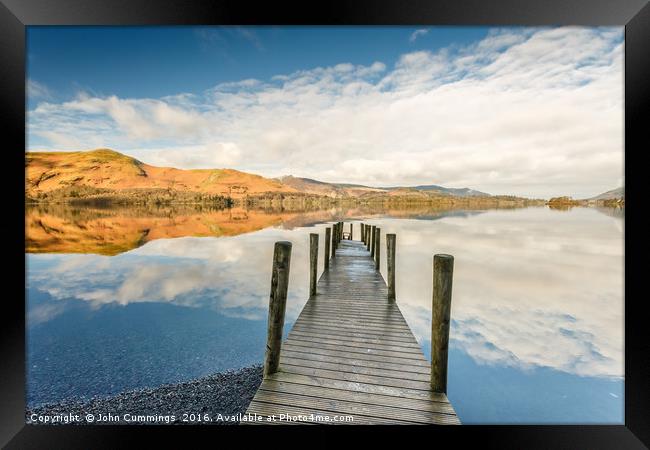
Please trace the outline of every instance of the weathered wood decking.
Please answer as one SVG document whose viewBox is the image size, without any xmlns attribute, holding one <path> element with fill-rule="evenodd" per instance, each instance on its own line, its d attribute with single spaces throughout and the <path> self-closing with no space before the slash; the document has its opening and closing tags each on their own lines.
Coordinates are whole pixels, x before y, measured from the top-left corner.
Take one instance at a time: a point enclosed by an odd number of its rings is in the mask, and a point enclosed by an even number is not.
<svg viewBox="0 0 650 450">
<path fill-rule="evenodd" d="M 309 299 L 282 346 L 279 370 L 265 378 L 248 408 L 247 413 L 266 417 L 258 424 L 286 424 L 281 415 L 302 416 L 295 423 L 402 424 L 456 424 L 460 423 L 445 394 L 432 392 L 430 382 L 430 363 L 424 356 L 396 303 L 387 300 L 387 287 L 362 241 L 341 240 L 328 270 L 324 271 L 317 285 L 317 294 Z M 352 421 L 340 421 L 341 416 L 352 416 Z M 273 415 L 279 420 L 270 423 L 266 418 Z M 321 420 L 311 421 L 312 416 L 321 416 Z M 339 421 L 333 422 L 335 415 Z"/>
</svg>

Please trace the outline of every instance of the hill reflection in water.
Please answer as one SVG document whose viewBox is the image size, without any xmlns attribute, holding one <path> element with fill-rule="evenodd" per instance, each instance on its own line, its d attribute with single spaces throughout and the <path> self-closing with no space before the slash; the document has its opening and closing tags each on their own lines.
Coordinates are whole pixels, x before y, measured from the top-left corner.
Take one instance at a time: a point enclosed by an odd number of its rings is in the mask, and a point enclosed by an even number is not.
<svg viewBox="0 0 650 450">
<path fill-rule="evenodd" d="M 101 208 L 82 208 L 65 205 L 41 205 L 28 207 L 26 211 L 26 253 L 87 253 L 113 256 L 139 247 L 153 240 L 186 237 L 211 237 L 234 236 L 261 230 L 268 227 L 281 226 L 286 230 L 331 221 L 378 217 L 411 218 L 430 220 L 451 215 L 479 214 L 475 209 L 469 212 L 461 208 L 435 209 L 424 206 L 417 206 L 394 209 L 386 209 L 380 206 L 374 207 L 336 208 L 317 210 L 300 210 L 246 209 L 242 208 L 214 209 L 202 207 L 180 206 L 155 208 L 139 207 Z"/>
</svg>

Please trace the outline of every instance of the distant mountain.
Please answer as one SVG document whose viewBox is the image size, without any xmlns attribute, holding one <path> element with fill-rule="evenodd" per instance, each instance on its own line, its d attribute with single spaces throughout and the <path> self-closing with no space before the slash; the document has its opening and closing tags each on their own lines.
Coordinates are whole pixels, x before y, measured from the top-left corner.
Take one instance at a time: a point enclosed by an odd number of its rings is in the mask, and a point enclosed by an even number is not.
<svg viewBox="0 0 650 450">
<path fill-rule="evenodd" d="M 326 195 L 332 197 L 358 197 L 366 195 L 384 193 L 393 196 L 397 193 L 403 195 L 418 196 L 414 191 L 421 191 L 427 193 L 427 197 L 433 194 L 439 194 L 444 196 L 469 197 L 477 197 L 490 196 L 490 194 L 467 188 L 447 188 L 436 185 L 423 185 L 411 187 L 406 186 L 386 187 L 372 187 L 358 184 L 340 183 L 329 183 L 307 178 L 296 177 L 289 175 L 275 179 L 285 184 L 292 187 L 302 192 L 321 195 Z"/>
<path fill-rule="evenodd" d="M 596 201 L 601 200 L 607 200 L 624 199 L 625 195 L 624 187 L 619 187 L 590 198 L 586 200 L 592 200 Z"/>
<path fill-rule="evenodd" d="M 428 191 L 435 191 L 444 194 L 452 195 L 462 197 L 471 197 L 490 196 L 490 194 L 468 188 L 446 188 L 441 186 L 435 185 L 420 185 L 413 188 L 417 190 Z"/>
</svg>

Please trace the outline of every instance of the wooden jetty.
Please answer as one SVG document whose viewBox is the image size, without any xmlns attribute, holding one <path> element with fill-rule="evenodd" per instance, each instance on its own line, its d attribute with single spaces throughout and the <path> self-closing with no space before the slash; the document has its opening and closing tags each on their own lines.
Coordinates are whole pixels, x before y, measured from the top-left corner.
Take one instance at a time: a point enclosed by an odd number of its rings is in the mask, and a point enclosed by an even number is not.
<svg viewBox="0 0 650 450">
<path fill-rule="evenodd" d="M 292 243 L 278 241 L 275 248 L 269 316 L 268 338 L 263 381 L 247 410 L 245 424 L 460 424 L 456 414 L 446 395 L 447 353 L 453 256 L 437 254 L 434 259 L 434 286 L 432 340 L 432 363 L 426 359 L 395 301 L 395 234 L 386 235 L 389 287 L 379 271 L 381 229 L 361 224 L 361 241 L 351 240 L 352 232 L 343 234 L 343 223 L 338 223 L 324 233 L 326 238 L 331 237 L 332 256 L 329 252 L 330 240 L 326 241 L 325 269 L 317 283 L 315 279 L 318 253 L 318 234 L 311 234 L 310 297 L 285 341 L 281 342 Z"/>
</svg>

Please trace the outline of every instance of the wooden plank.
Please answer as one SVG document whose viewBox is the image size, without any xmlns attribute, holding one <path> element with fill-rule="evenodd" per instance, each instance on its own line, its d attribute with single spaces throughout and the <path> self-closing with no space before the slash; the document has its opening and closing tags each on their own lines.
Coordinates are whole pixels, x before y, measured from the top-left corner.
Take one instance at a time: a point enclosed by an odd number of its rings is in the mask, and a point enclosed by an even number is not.
<svg viewBox="0 0 650 450">
<path fill-rule="evenodd" d="M 353 329 L 341 330 L 327 326 L 321 327 L 314 326 L 311 324 L 303 326 L 302 323 L 291 328 L 290 333 L 294 332 L 299 333 L 305 333 L 315 335 L 331 336 L 333 338 L 339 337 L 350 338 L 358 338 L 360 343 L 363 339 L 373 342 L 385 342 L 406 347 L 420 347 L 419 343 L 411 336 L 405 336 L 401 335 L 391 336 L 385 334 L 367 333 L 360 329 Z"/>
<path fill-rule="evenodd" d="M 362 332 L 368 335 L 400 337 L 405 339 L 413 337 L 412 335 L 406 331 L 386 330 L 368 330 L 365 328 L 345 326 L 336 326 L 336 322 L 324 323 L 320 322 L 316 323 L 309 323 L 301 322 L 296 325 L 305 330 L 315 329 L 336 330 L 351 332 Z"/>
<path fill-rule="evenodd" d="M 317 315 L 307 314 L 303 315 L 301 314 L 294 323 L 307 325 L 316 324 L 322 324 L 328 326 L 333 325 L 337 327 L 344 326 L 350 328 L 357 328 L 363 330 L 386 332 L 386 331 L 400 333 L 412 334 L 405 321 L 401 323 L 382 322 L 375 319 L 371 320 L 365 319 L 344 318 L 322 314 L 315 314 Z"/>
<path fill-rule="evenodd" d="M 288 336 L 292 336 L 309 338 L 311 340 L 315 339 L 321 341 L 326 340 L 333 343 L 340 343 L 336 341 L 343 343 L 384 344 L 392 345 L 397 347 L 412 348 L 418 349 L 420 348 L 418 344 L 413 342 L 406 342 L 389 340 L 382 337 L 372 337 L 368 338 L 349 336 L 342 336 L 337 334 L 325 332 L 318 333 L 312 332 L 305 332 L 298 330 L 292 330 Z"/>
<path fill-rule="evenodd" d="M 305 353 L 330 357 L 338 357 L 345 358 L 357 361 L 372 361 L 380 363 L 393 363 L 402 365 L 409 370 L 412 367 L 418 367 L 430 369 L 430 365 L 428 361 L 401 359 L 397 360 L 393 358 L 377 355 L 371 355 L 360 353 L 353 355 L 351 355 L 344 350 L 330 350 L 305 347 L 296 347 L 285 347 L 283 350 L 294 353 Z"/>
<path fill-rule="evenodd" d="M 355 364 L 353 359 L 347 363 L 320 361 L 308 358 L 298 358 L 294 356 L 283 355 L 281 358 L 281 364 L 308 368 L 323 369 L 342 372 L 366 375 L 375 375 L 384 377 L 395 378 L 399 380 L 428 381 L 431 375 L 384 368 L 368 367 Z"/>
<path fill-rule="evenodd" d="M 301 313 L 300 318 L 308 319 L 315 318 L 324 318 L 343 321 L 346 320 L 350 320 L 363 321 L 371 323 L 384 323 L 395 326 L 399 326 L 410 330 L 406 321 L 398 316 L 390 313 L 373 315 L 365 314 L 361 312 L 351 312 L 345 311 L 331 312 L 320 310 L 308 310 Z"/>
<path fill-rule="evenodd" d="M 411 353 L 406 354 L 398 351 L 393 351 L 370 349 L 360 349 L 348 347 L 344 349 L 353 357 L 359 354 L 382 356 L 388 356 L 398 360 L 419 361 L 428 362 L 421 354 Z M 284 345 L 288 348 L 298 347 L 301 348 L 314 348 L 315 346 L 307 342 L 301 342 L 296 340 L 286 341 Z M 337 345 L 333 345 L 328 343 L 321 343 L 316 346 L 319 348 L 333 350 L 339 350 L 343 347 Z"/>
<path fill-rule="evenodd" d="M 434 423 L 445 424 L 456 424 L 455 416 L 443 413 L 428 411 L 422 411 L 379 405 L 373 405 L 342 400 L 325 399 L 316 397 L 308 397 L 301 395 L 279 392 L 259 390 L 253 401 L 305 408 L 312 408 L 340 415 L 346 415 L 370 417 L 378 419 L 399 420 L 407 422 L 426 424 Z"/>
<path fill-rule="evenodd" d="M 311 330 L 331 335 L 349 336 L 358 335 L 371 339 L 381 339 L 399 342 L 407 342 L 411 344 L 418 344 L 414 337 L 404 329 L 402 331 L 394 330 L 386 330 L 383 332 L 380 330 L 375 330 L 369 331 L 363 327 L 345 326 L 335 327 L 330 324 L 332 323 L 310 322 L 307 319 L 295 322 L 293 329 Z"/>
<path fill-rule="evenodd" d="M 381 339 L 393 342 L 414 343 L 418 343 L 412 336 L 379 334 L 377 333 L 369 333 L 358 330 L 340 330 L 329 327 L 305 326 L 306 327 L 298 326 L 294 326 L 291 332 L 298 331 L 316 334 L 323 334 L 335 336 L 364 338 L 371 339 Z"/>
<path fill-rule="evenodd" d="M 426 390 L 430 390 L 430 384 L 426 382 L 395 379 L 377 375 L 365 375 L 329 370 L 286 365 L 281 365 L 279 369 L 284 372 L 334 379 L 345 381 L 363 382 L 364 383 L 395 387 L 407 387 L 413 389 Z"/>
<path fill-rule="evenodd" d="M 408 399 L 412 399 L 429 401 L 448 402 L 446 395 L 428 390 L 429 391 L 416 390 L 403 387 L 394 387 L 377 385 L 359 382 L 354 382 L 308 376 L 283 372 L 278 372 L 265 379 L 265 382 L 280 381 L 284 382 L 311 386 L 324 387 L 348 391 L 361 392 Z"/>
<path fill-rule="evenodd" d="M 347 309 L 342 306 L 338 307 L 334 306 L 325 308 L 324 306 L 314 307 L 310 305 L 306 305 L 303 310 L 303 315 L 323 315 L 334 318 L 353 318 L 367 320 L 378 320 L 393 322 L 398 322 L 401 324 L 407 324 L 406 320 L 400 315 L 393 311 L 388 310 L 384 311 L 377 310 L 374 312 L 368 312 L 368 308 L 351 309 Z"/>
<path fill-rule="evenodd" d="M 256 414 L 267 417 L 274 415 L 279 418 L 280 414 L 284 414 L 294 416 L 303 416 L 307 417 L 314 416 L 323 416 L 332 417 L 339 414 L 335 412 L 321 410 L 311 407 L 296 407 L 287 405 L 259 402 L 253 400 L 249 406 L 248 411 L 251 414 Z M 369 418 L 362 415 L 357 415 L 353 417 L 354 420 L 349 422 L 341 421 L 340 422 L 312 421 L 304 419 L 299 422 L 302 424 L 332 424 L 363 425 L 386 424 L 412 424 L 409 422 L 392 419 L 386 419 L 379 421 L 375 418 Z"/>
<path fill-rule="evenodd" d="M 327 343 L 345 346 L 364 348 L 371 348 L 379 350 L 387 350 L 398 351 L 408 353 L 420 353 L 420 347 L 416 344 L 408 341 L 392 340 L 395 338 L 384 338 L 378 335 L 365 335 L 361 333 L 344 333 L 346 332 L 334 333 L 329 331 L 312 328 L 305 329 L 297 328 L 289 333 L 289 339 L 305 340 L 315 342 L 322 342 L 327 341 Z"/>
<path fill-rule="evenodd" d="M 282 357 L 286 357 L 333 363 L 348 364 L 361 367 L 383 369 L 390 369 L 395 371 L 399 371 L 403 373 L 414 373 L 430 375 L 430 368 L 427 366 L 416 366 L 406 365 L 399 363 L 374 361 L 365 359 L 355 359 L 343 356 L 341 357 L 322 355 L 311 352 L 298 352 L 287 350 L 282 352 Z"/>
<path fill-rule="evenodd" d="M 344 400 L 367 404 L 390 406 L 409 409 L 413 410 L 454 414 L 454 410 L 448 402 L 444 401 L 435 402 L 428 400 L 423 400 L 369 393 L 358 391 L 345 390 L 293 383 L 280 381 L 270 380 L 260 389 L 269 390 L 275 392 L 282 392 L 336 400 Z"/>
<path fill-rule="evenodd" d="M 325 314 L 332 317 L 350 317 L 357 318 L 380 319 L 390 321 L 397 321 L 404 324 L 406 321 L 399 312 L 393 308 L 387 308 L 383 310 L 377 307 L 368 308 L 355 306 L 351 307 L 342 304 L 327 306 L 317 302 L 313 302 L 304 306 L 302 314 Z"/>
</svg>

